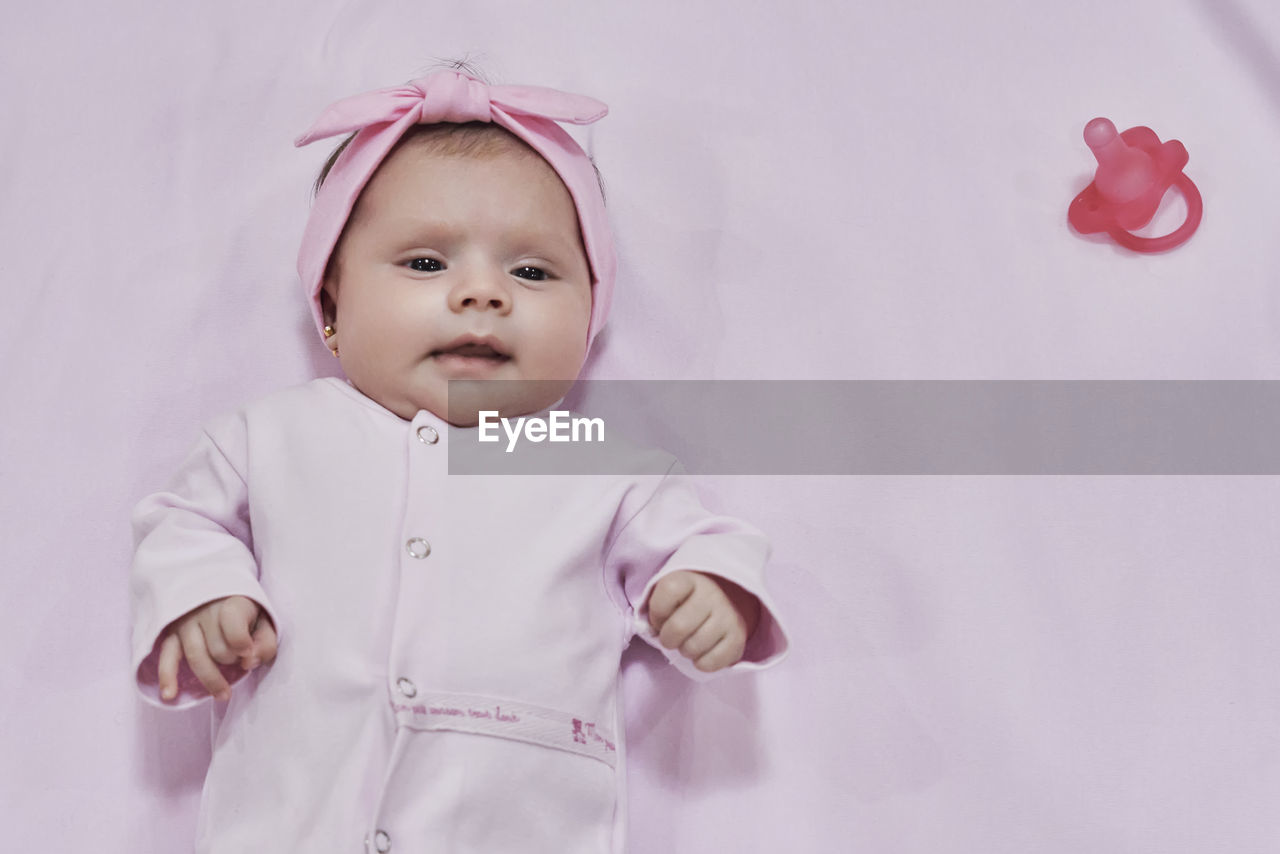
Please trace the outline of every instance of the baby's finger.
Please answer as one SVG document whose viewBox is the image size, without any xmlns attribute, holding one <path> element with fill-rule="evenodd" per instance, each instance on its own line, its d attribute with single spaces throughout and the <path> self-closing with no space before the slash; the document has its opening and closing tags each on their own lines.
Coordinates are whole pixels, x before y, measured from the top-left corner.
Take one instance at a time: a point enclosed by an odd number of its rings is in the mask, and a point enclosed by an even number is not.
<svg viewBox="0 0 1280 854">
<path fill-rule="evenodd" d="M 667 649 L 675 649 L 688 640 L 711 616 L 711 609 L 695 597 L 681 605 L 666 621 L 659 634 L 660 643 Z"/>
<path fill-rule="evenodd" d="M 177 673 L 182 657 L 181 641 L 176 633 L 170 633 L 161 642 L 158 660 L 158 676 L 160 693 L 163 700 L 172 700 L 177 694 Z"/>
<path fill-rule="evenodd" d="M 696 585 L 692 575 L 689 571 L 679 570 L 661 579 L 655 586 L 649 598 L 648 607 L 649 622 L 654 631 L 661 631 L 668 620 L 675 612 L 694 592 Z"/>
<path fill-rule="evenodd" d="M 197 622 L 202 632 L 204 640 L 204 647 L 210 657 L 216 662 L 222 664 L 231 664 L 236 662 L 238 657 L 229 650 L 221 627 L 218 615 L 221 607 L 209 609 L 198 615 Z"/>
<path fill-rule="evenodd" d="M 742 658 L 745 647 L 745 638 L 741 632 L 731 632 L 710 650 L 694 662 L 696 668 L 703 672 L 712 672 L 735 664 Z"/>
<path fill-rule="evenodd" d="M 679 651 L 688 659 L 696 661 L 711 651 L 729 633 L 728 628 L 723 621 L 712 616 L 680 644 Z"/>
<path fill-rule="evenodd" d="M 253 633 L 254 653 L 259 663 L 267 664 L 273 661 L 277 653 L 277 635 L 271 622 L 263 613 L 259 618 L 258 624 Z"/>
<path fill-rule="evenodd" d="M 277 644 L 274 628 L 265 615 L 261 615 L 253 631 L 250 651 L 241 656 L 241 667 L 247 671 L 251 671 L 264 664 L 270 664 L 276 656 Z"/>
<path fill-rule="evenodd" d="M 227 700 L 230 696 L 230 687 L 205 647 L 205 636 L 199 624 L 193 621 L 182 627 L 180 631 L 184 653 L 192 671 L 208 691 L 219 700 Z"/>
<path fill-rule="evenodd" d="M 257 605 L 245 597 L 233 596 L 224 602 L 218 612 L 218 624 L 229 654 L 233 656 L 232 661 L 221 661 L 227 663 L 248 657 L 253 651 L 253 640 L 250 630 L 257 612 Z"/>
</svg>

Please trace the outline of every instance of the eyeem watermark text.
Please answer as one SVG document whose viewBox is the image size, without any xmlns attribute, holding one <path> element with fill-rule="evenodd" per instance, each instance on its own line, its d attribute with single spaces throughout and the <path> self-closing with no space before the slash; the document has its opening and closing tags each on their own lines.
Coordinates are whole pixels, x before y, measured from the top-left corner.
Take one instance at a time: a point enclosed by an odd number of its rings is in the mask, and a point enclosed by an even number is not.
<svg viewBox="0 0 1280 854">
<path fill-rule="evenodd" d="M 521 436 L 531 442 L 604 442 L 604 419 L 573 416 L 568 410 L 551 410 L 548 418 L 520 416 L 514 420 L 499 416 L 499 411 L 481 410 L 478 414 L 479 442 L 500 442 L 502 437 L 498 434 L 499 425 L 507 438 L 506 454 L 512 452 Z"/>
</svg>

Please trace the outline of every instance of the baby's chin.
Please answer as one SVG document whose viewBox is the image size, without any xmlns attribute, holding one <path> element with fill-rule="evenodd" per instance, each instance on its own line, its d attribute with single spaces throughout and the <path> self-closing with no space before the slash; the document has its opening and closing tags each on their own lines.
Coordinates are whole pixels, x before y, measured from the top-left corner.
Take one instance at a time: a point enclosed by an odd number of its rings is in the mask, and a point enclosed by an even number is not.
<svg viewBox="0 0 1280 854">
<path fill-rule="evenodd" d="M 540 412 L 562 400 L 573 384 L 575 380 L 451 380 L 449 384 L 446 412 L 434 414 L 456 427 L 474 427 L 478 425 L 482 413 L 503 418 L 514 418 Z"/>
</svg>

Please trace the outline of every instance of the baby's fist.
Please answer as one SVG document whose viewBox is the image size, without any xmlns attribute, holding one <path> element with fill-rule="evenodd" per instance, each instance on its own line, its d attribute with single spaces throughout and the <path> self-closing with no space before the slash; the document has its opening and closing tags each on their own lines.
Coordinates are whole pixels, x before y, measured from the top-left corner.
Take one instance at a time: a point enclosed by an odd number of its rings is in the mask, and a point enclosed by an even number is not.
<svg viewBox="0 0 1280 854">
<path fill-rule="evenodd" d="M 659 580 L 649 597 L 648 608 L 649 623 L 658 636 L 659 642 L 667 649 L 677 649 L 701 671 L 712 672 L 735 664 L 742 658 L 747 640 L 754 628 L 759 616 L 759 602 L 754 596 L 732 583 L 691 570 L 679 570 Z"/>
<path fill-rule="evenodd" d="M 190 611 L 167 627 L 160 648 L 158 663 L 159 688 L 162 700 L 171 700 L 177 695 L 179 665 L 185 657 L 191 670 L 210 694 L 223 701 L 230 699 L 230 684 L 218 666 L 239 664 L 246 672 L 275 659 L 277 637 L 270 619 L 256 602 L 244 596 L 230 596 L 207 603 Z"/>
</svg>

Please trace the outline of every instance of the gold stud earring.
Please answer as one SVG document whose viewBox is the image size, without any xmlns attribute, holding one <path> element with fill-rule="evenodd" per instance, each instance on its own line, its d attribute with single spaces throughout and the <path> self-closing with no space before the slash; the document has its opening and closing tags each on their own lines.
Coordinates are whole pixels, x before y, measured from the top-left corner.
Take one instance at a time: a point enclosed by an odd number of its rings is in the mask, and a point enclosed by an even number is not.
<svg viewBox="0 0 1280 854">
<path fill-rule="evenodd" d="M 331 324 L 326 324 L 323 328 L 323 335 L 326 341 L 336 333 L 336 329 Z M 331 349 L 331 353 L 335 358 L 339 355 L 337 346 Z"/>
</svg>

